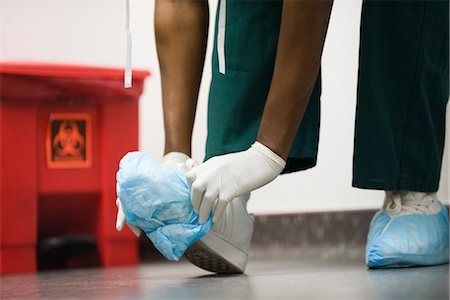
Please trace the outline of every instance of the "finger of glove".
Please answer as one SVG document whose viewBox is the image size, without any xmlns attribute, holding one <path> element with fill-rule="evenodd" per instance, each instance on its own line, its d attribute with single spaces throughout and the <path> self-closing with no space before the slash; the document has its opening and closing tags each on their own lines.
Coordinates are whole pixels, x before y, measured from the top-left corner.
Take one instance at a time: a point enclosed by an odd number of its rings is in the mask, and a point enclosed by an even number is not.
<svg viewBox="0 0 450 300">
<path fill-rule="evenodd" d="M 180 167 L 180 171 L 187 173 L 192 169 L 199 165 L 199 164 L 200 163 L 193 159 L 187 159 Z"/>
<path fill-rule="evenodd" d="M 187 160 L 186 160 L 183 165 L 188 171 L 195 167 L 199 165 L 199 164 L 200 163 L 195 160 L 191 158 Z"/>
<path fill-rule="evenodd" d="M 186 179 L 189 189 L 192 190 L 192 186 L 194 182 L 196 179 L 197 175 L 195 169 L 192 169 L 187 172 L 186 173 Z"/>
<path fill-rule="evenodd" d="M 203 184 L 197 180 L 192 183 L 191 190 L 191 200 L 192 206 L 195 212 L 198 213 L 202 202 L 203 200 L 203 196 L 205 192 L 205 189 Z"/>
<path fill-rule="evenodd" d="M 224 213 L 229 202 L 225 200 L 218 200 L 216 206 L 214 210 L 213 219 L 212 218 L 213 223 L 217 223 L 220 220 Z"/>
<path fill-rule="evenodd" d="M 137 227 L 129 223 L 127 223 L 127 225 L 134 234 L 138 237 L 141 235 L 142 231 Z"/>
<path fill-rule="evenodd" d="M 121 203 L 119 199 L 117 199 L 116 204 L 118 209 L 116 221 L 116 229 L 119 231 L 121 231 L 123 228 L 126 222 L 125 214 L 124 213 L 122 209 Z"/>
<path fill-rule="evenodd" d="M 202 224 L 206 222 L 210 216 L 213 209 L 215 203 L 218 197 L 218 191 L 215 190 L 211 188 L 205 190 L 205 192 L 199 208 L 199 223 Z"/>
</svg>

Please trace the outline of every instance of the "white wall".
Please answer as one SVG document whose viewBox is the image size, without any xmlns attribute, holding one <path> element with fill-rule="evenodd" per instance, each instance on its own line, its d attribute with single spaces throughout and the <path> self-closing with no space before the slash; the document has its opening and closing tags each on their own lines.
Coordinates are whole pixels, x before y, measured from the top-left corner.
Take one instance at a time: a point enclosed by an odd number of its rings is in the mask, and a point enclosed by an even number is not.
<svg viewBox="0 0 450 300">
<path fill-rule="evenodd" d="M 323 70 L 322 119 L 318 167 L 305 172 L 281 176 L 273 183 L 255 192 L 249 208 L 252 212 L 259 213 L 341 210 L 351 210 L 369 208 L 377 208 L 381 205 L 383 193 L 378 191 L 370 191 L 351 188 L 351 170 L 356 93 L 356 82 L 361 0 L 350 1 L 339 0 L 335 2 L 323 59 Z M 125 55 L 124 0 L 84 1 L 80 0 L 38 1 L 1 0 L 1 59 L 8 61 L 46 61 L 123 67 Z M 147 82 L 141 104 L 140 127 L 140 148 L 157 160 L 161 157 L 163 149 L 163 137 L 161 95 L 153 29 L 153 1 L 132 1 L 133 59 L 134 67 L 151 70 L 153 75 Z M 200 96 L 197 119 L 195 124 L 193 157 L 199 160 L 203 159 L 206 134 L 206 109 L 210 75 L 211 47 L 209 47 Z M 448 167 L 450 163 L 448 154 L 444 161 L 444 172 L 441 185 L 441 199 L 449 199 Z M 216 1 L 211 1 L 211 19 L 214 20 Z"/>
</svg>

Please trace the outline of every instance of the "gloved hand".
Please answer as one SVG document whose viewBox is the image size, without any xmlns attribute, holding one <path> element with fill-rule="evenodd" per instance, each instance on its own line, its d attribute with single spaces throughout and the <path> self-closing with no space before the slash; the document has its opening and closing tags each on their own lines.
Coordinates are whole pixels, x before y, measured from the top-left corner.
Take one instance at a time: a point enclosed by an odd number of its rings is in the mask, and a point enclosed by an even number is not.
<svg viewBox="0 0 450 300">
<path fill-rule="evenodd" d="M 118 209 L 116 220 L 116 229 L 119 231 L 121 231 L 126 223 L 127 225 L 134 234 L 138 237 L 139 237 L 142 231 L 137 227 L 133 225 L 126 222 L 126 218 L 122 208 L 121 202 L 119 198 L 117 198 L 116 201 L 116 205 Z"/>
<path fill-rule="evenodd" d="M 214 157 L 203 163 L 191 169 L 186 175 L 189 184 L 191 189 L 191 199 L 194 211 L 199 214 L 199 220 L 200 224 L 204 223 L 209 217 L 212 210 L 214 210 L 213 221 L 215 223 L 219 220 L 229 202 L 239 196 L 243 195 L 263 186 L 272 181 L 281 173 L 287 163 L 284 160 L 266 146 L 256 141 L 248 150 Z M 192 160 L 188 160 L 185 164 L 190 164 Z"/>
<path fill-rule="evenodd" d="M 187 163 L 185 162 L 190 158 L 186 154 L 179 152 L 169 152 L 163 157 L 161 165 L 166 168 L 174 170 L 180 170 L 184 172 L 188 171 L 195 165 L 194 161 Z M 118 211 L 116 221 L 116 230 L 121 231 L 126 223 L 134 234 L 139 237 L 142 231 L 137 227 L 133 225 L 127 223 L 125 216 L 123 212 L 122 206 L 119 198 L 116 198 L 116 204 Z"/>
</svg>

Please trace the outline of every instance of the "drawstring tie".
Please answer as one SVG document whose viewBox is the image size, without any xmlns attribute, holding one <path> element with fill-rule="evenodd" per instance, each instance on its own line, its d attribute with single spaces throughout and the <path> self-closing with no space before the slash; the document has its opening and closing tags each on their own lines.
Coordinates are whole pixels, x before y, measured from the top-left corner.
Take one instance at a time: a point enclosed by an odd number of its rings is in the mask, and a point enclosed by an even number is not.
<svg viewBox="0 0 450 300">
<path fill-rule="evenodd" d="M 225 41 L 226 19 L 226 0 L 221 0 L 219 6 L 218 32 L 217 35 L 217 49 L 218 57 L 219 71 L 221 74 L 225 74 L 226 67 L 225 52 Z"/>
<path fill-rule="evenodd" d="M 130 5 L 129 1 L 131 0 L 126 0 L 126 18 L 125 22 L 126 36 L 126 62 L 124 76 L 124 87 L 127 88 L 131 88 L 132 86 L 132 40 L 130 26 Z"/>
</svg>

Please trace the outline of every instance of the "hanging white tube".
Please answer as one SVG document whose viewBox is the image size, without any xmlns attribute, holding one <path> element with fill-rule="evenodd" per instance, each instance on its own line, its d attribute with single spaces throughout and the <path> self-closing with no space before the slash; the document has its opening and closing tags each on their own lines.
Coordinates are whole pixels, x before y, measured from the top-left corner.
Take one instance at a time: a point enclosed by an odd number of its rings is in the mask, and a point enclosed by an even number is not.
<svg viewBox="0 0 450 300">
<path fill-rule="evenodd" d="M 226 65 L 225 56 L 225 38 L 226 16 L 226 0 L 220 0 L 219 15 L 218 26 L 217 47 L 218 59 L 219 67 L 219 71 L 221 74 L 225 74 Z"/>
<path fill-rule="evenodd" d="M 132 40 L 130 26 L 130 0 L 126 0 L 126 18 L 125 22 L 126 36 L 126 61 L 124 77 L 124 87 L 127 88 L 131 88 L 132 86 Z"/>
</svg>

